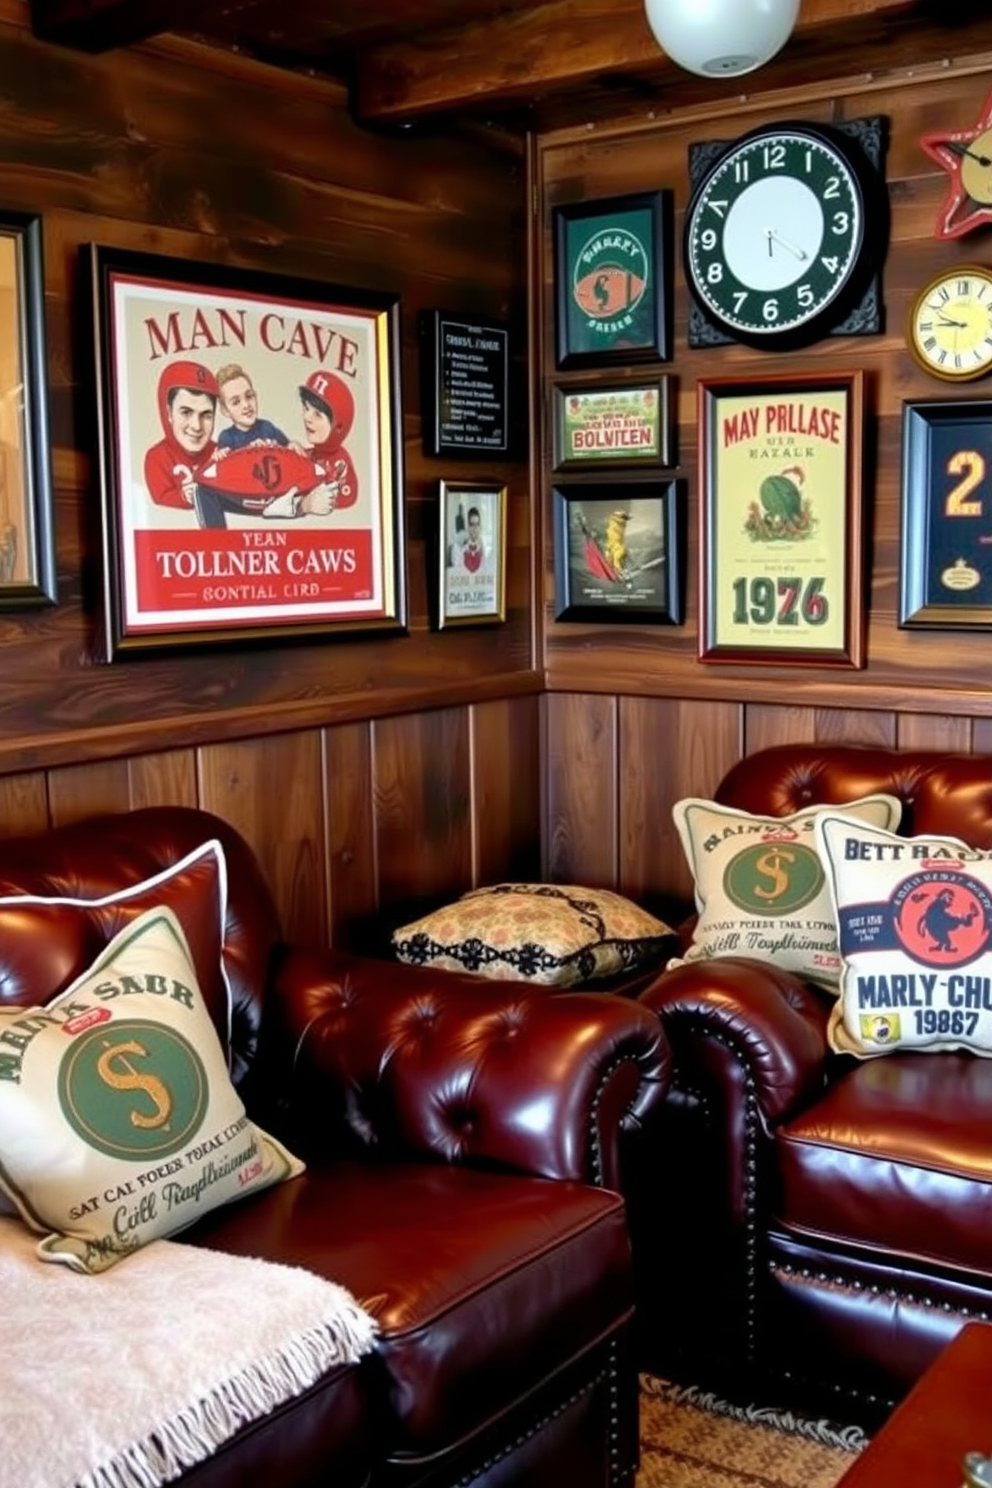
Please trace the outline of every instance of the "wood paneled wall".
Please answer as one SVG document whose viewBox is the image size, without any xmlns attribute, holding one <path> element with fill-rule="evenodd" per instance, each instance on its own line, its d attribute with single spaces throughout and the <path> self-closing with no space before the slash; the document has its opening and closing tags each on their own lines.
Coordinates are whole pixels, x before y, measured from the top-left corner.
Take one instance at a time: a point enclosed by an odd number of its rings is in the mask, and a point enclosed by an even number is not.
<svg viewBox="0 0 992 1488">
<path fill-rule="evenodd" d="M 42 213 L 59 602 L 52 610 L 0 613 L 0 836 L 144 803 L 196 803 L 234 822 L 257 848 L 290 932 L 355 945 L 405 909 L 505 875 L 534 874 L 539 867 L 539 669 L 535 666 L 531 518 L 525 439 L 512 462 L 431 460 L 422 454 L 418 311 L 436 308 L 510 321 L 520 368 L 526 347 L 526 225 L 523 145 L 493 132 L 381 137 L 351 123 L 343 89 L 177 40 L 92 58 L 38 42 L 18 0 L 0 0 L 0 91 L 4 98 L 0 206 Z M 103 664 L 98 645 L 101 575 L 98 471 L 91 457 L 95 381 L 82 320 L 80 245 L 93 242 L 400 293 L 409 634 L 173 655 Z M 509 489 L 507 622 L 501 626 L 430 631 L 431 545 L 439 479 L 496 479 Z"/>
<path fill-rule="evenodd" d="M 968 129 L 980 118 L 992 81 L 989 58 L 959 56 L 945 65 L 764 95 L 756 73 L 745 96 L 728 94 L 727 106 L 637 117 L 544 136 L 535 143 L 540 277 L 533 313 L 541 367 L 541 481 L 544 512 L 547 697 L 546 869 L 554 877 L 615 885 L 648 900 L 687 895 L 690 885 L 671 820 L 671 805 L 683 795 L 709 795 L 726 769 L 741 755 L 776 742 L 822 740 L 972 750 L 992 748 L 992 699 L 988 632 L 906 631 L 897 628 L 902 401 L 943 396 L 992 397 L 984 383 L 951 389 L 919 370 L 906 347 L 904 331 L 912 298 L 929 276 L 960 261 L 992 262 L 990 228 L 954 242 L 937 239 L 934 231 L 949 179 L 919 147 L 919 137 L 927 131 Z M 672 188 L 675 200 L 674 355 L 662 369 L 678 378 L 678 474 L 684 485 L 688 536 L 686 622 L 681 628 L 554 621 L 551 489 L 566 482 L 551 473 L 553 386 L 603 379 L 603 372 L 558 373 L 554 365 L 552 208 L 558 204 L 662 187 Z M 862 497 L 865 526 L 867 664 L 863 670 L 701 664 L 697 659 L 699 478 L 696 417 L 697 378 L 864 367 L 867 395 L 865 482 Z M 887 181 L 891 208 L 890 244 L 883 272 L 884 334 L 861 338 L 828 338 L 809 350 L 775 355 L 738 346 L 689 350 L 686 341 L 689 299 L 682 272 L 681 233 L 689 193 L 687 151 L 691 141 L 733 138 L 759 123 L 792 118 L 831 122 L 876 114 L 888 119 Z M 628 371 L 638 378 L 653 365 L 642 363 Z"/>
</svg>

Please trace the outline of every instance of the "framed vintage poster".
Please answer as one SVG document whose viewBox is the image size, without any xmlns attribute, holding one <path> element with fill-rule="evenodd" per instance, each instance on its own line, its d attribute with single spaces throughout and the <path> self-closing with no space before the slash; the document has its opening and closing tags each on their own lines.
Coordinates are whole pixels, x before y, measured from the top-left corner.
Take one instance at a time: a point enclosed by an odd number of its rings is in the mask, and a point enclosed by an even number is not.
<svg viewBox="0 0 992 1488">
<path fill-rule="evenodd" d="M 992 400 L 955 400 L 909 401 L 903 405 L 900 582 L 900 627 L 992 629 Z"/>
<path fill-rule="evenodd" d="M 863 373 L 857 372 L 785 374 L 746 380 L 701 380 L 698 385 L 699 456 L 702 492 L 700 659 L 709 662 L 802 664 L 855 667 L 863 666 L 862 537 L 861 500 L 863 419 Z"/>
<path fill-rule="evenodd" d="M 13 211 L 0 211 L 0 611 L 54 603 L 57 597 L 52 509 L 52 486 L 46 377 L 46 347 L 41 217 Z"/>
<path fill-rule="evenodd" d="M 99 398 L 97 418 L 103 511 L 107 653 L 109 657 L 183 646 L 402 630 L 406 624 L 397 297 L 213 265 L 201 265 L 91 245 L 87 250 L 92 292 Z"/>
<path fill-rule="evenodd" d="M 650 484 L 578 485 L 553 490 L 555 596 L 554 613 L 556 620 L 575 621 L 681 624 L 683 619 L 682 546 L 679 485 L 674 479 Z"/>
<path fill-rule="evenodd" d="M 619 468 L 632 467 L 671 466 L 674 462 L 672 427 L 673 379 L 668 375 L 638 382 L 553 387 L 553 435 L 555 471 L 590 470 L 607 466 Z"/>
<path fill-rule="evenodd" d="M 422 312 L 418 322 L 422 339 L 423 443 L 425 453 L 432 456 L 507 456 L 510 449 L 510 402 L 509 329 L 506 324 L 437 310 Z"/>
<path fill-rule="evenodd" d="M 668 360 L 671 353 L 672 237 L 672 191 L 659 190 L 555 207 L 553 213 L 557 367 L 561 369 L 650 358 Z"/>
<path fill-rule="evenodd" d="M 473 482 L 441 481 L 439 496 L 439 551 L 437 613 L 437 627 L 442 630 L 450 627 L 501 622 L 505 619 L 505 593 L 507 490 L 497 482 Z"/>
</svg>

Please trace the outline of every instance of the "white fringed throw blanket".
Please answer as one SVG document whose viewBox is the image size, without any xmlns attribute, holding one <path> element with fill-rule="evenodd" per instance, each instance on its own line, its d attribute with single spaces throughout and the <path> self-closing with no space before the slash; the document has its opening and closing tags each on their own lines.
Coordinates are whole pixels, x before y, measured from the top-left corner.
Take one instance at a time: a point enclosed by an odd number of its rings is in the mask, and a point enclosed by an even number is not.
<svg viewBox="0 0 992 1488">
<path fill-rule="evenodd" d="M 38 1260 L 36 1239 L 19 1220 L 0 1215 L 0 1488 L 157 1488 L 211 1454 L 240 1428 L 305 1390 L 335 1364 L 355 1361 L 373 1347 L 376 1324 L 346 1289 L 299 1269 L 158 1240 L 97 1277 Z"/>
</svg>

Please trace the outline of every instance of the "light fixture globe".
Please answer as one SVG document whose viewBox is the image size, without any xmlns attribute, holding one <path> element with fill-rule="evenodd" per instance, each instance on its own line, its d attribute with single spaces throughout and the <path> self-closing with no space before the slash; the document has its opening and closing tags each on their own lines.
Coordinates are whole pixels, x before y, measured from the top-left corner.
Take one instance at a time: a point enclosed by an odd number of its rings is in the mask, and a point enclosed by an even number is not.
<svg viewBox="0 0 992 1488">
<path fill-rule="evenodd" d="M 800 0 L 645 0 L 647 20 L 659 44 L 675 63 L 688 71 L 705 76 L 733 76 L 750 72 L 770 60 L 786 42 L 796 21 Z"/>
</svg>

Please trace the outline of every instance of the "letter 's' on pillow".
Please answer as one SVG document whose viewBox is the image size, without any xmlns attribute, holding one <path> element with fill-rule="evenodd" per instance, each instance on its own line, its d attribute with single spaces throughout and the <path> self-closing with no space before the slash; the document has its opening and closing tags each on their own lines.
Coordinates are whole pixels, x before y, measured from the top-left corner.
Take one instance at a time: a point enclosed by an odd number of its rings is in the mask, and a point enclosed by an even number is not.
<svg viewBox="0 0 992 1488">
<path fill-rule="evenodd" d="M 687 798 L 674 805 L 673 818 L 693 877 L 698 915 L 691 944 L 682 961 L 670 961 L 669 966 L 711 958 L 742 956 L 769 962 L 833 989 L 840 975 L 840 961 L 833 910 L 814 836 L 814 822 L 823 805 L 812 806 L 784 817 L 755 815 L 705 799 Z M 844 805 L 845 813 L 887 829 L 898 827 L 902 803 L 895 797 L 879 793 Z"/>
<path fill-rule="evenodd" d="M 494 980 L 520 979 L 538 984 L 564 986 L 629 972 L 662 959 L 678 945 L 672 928 L 616 892 L 570 885 L 506 883 L 470 891 L 457 901 L 396 930 L 391 940 L 397 959 L 410 964 L 429 964 L 438 969 L 469 971 Z"/>
<path fill-rule="evenodd" d="M 47 1004 L 0 1008 L 0 1184 L 30 1226 L 45 1233 L 38 1255 L 89 1272 L 100 1272 L 152 1240 L 175 1233 L 218 1206 L 301 1172 L 303 1164 L 249 1121 L 228 1074 L 227 1057 L 199 986 L 190 948 L 176 914 L 164 907 L 145 911 L 122 928 L 83 975 Z"/>
<path fill-rule="evenodd" d="M 851 819 L 840 809 L 820 815 L 816 830 L 837 915 L 842 966 L 840 996 L 831 1013 L 827 1036 L 834 1050 L 864 1057 L 900 1050 L 935 1051 L 963 1048 L 982 1055 L 992 1054 L 992 852 L 973 849 L 954 838 L 902 838 Z"/>
</svg>

